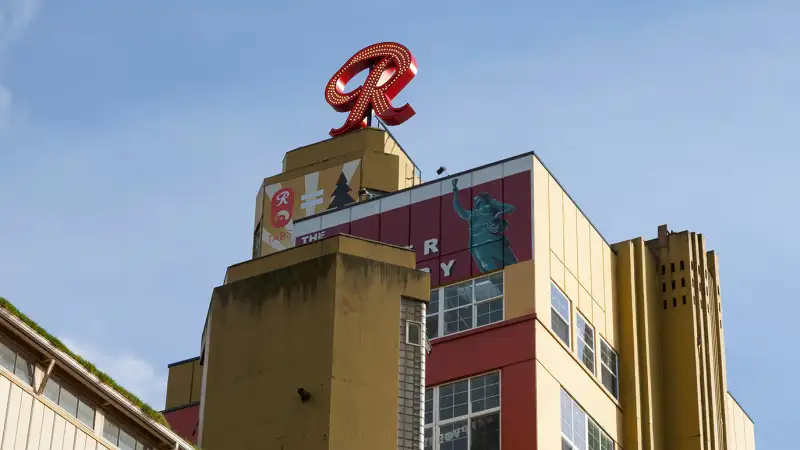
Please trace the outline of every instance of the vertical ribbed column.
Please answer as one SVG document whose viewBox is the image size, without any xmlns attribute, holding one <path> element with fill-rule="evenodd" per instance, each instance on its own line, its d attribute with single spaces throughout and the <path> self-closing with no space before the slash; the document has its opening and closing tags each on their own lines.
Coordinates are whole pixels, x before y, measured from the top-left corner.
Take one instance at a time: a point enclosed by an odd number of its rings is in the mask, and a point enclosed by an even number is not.
<svg viewBox="0 0 800 450">
<path fill-rule="evenodd" d="M 422 450 L 424 442 L 423 436 L 424 432 L 425 353 L 425 303 L 405 298 L 401 300 L 400 343 L 398 399 L 398 450 Z M 409 339 L 408 332 L 410 323 L 418 326 L 419 334 Z M 414 339 L 419 338 L 418 343 L 413 343 Z"/>
</svg>

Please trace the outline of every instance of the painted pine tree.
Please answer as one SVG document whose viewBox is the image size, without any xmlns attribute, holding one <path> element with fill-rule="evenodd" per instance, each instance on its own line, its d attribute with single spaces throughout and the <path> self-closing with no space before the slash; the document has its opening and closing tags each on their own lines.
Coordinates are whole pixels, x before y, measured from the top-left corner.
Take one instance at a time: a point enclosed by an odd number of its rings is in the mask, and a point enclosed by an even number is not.
<svg viewBox="0 0 800 450">
<path fill-rule="evenodd" d="M 349 193 L 352 190 L 348 184 L 347 178 L 345 177 L 344 173 L 341 173 L 331 197 L 332 197 L 330 205 L 327 209 L 332 209 L 342 207 L 355 201 Z"/>
</svg>

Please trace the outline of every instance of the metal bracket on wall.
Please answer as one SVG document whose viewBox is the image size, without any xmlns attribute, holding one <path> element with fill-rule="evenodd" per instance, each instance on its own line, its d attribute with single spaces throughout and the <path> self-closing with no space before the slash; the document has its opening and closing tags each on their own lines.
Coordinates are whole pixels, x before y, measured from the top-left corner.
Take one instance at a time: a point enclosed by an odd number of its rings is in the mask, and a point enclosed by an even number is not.
<svg viewBox="0 0 800 450">
<path fill-rule="evenodd" d="M 36 391 L 38 395 L 41 395 L 43 392 L 55 365 L 55 359 L 50 359 L 47 367 L 37 390 Z"/>
</svg>

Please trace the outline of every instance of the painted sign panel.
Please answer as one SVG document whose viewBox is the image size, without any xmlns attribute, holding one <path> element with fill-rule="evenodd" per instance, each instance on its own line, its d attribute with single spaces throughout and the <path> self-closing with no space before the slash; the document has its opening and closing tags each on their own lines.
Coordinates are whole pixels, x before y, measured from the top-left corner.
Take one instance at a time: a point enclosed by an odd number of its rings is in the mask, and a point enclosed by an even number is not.
<svg viewBox="0 0 800 450">
<path fill-rule="evenodd" d="M 417 267 L 430 272 L 432 287 L 453 283 L 532 258 L 532 190 L 532 170 L 530 158 L 520 158 L 386 196 L 379 199 L 298 222 L 294 226 L 294 245 L 302 245 L 330 236 L 343 233 L 414 249 L 417 257 Z"/>
<path fill-rule="evenodd" d="M 361 180 L 360 159 L 352 161 L 280 183 L 272 184 L 264 187 L 264 213 L 261 234 L 262 242 L 260 256 L 266 255 L 294 246 L 294 222 L 309 216 L 345 206 L 357 200 Z"/>
</svg>

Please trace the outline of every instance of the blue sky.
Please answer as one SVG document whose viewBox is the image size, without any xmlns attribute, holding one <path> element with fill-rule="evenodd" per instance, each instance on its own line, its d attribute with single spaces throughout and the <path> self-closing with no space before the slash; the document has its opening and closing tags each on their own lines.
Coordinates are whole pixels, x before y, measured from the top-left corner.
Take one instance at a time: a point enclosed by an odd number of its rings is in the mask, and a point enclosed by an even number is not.
<svg viewBox="0 0 800 450">
<path fill-rule="evenodd" d="M 454 172 L 534 149 L 609 241 L 655 236 L 658 224 L 701 232 L 720 255 L 730 390 L 755 420 L 759 449 L 784 448 L 800 417 L 796 384 L 800 355 L 782 348 L 793 341 L 800 309 L 791 279 L 797 275 L 799 243 L 795 230 L 800 214 L 798 102 L 800 98 L 800 2 L 782 1 L 556 2 L 359 2 L 340 6 L 318 1 L 94 1 L 0 0 L 0 294 L 161 408 L 167 363 L 196 355 L 209 297 L 229 265 L 249 258 L 254 200 L 261 178 L 277 173 L 285 151 L 326 138 L 327 131 L 345 120 L 322 99 L 325 82 L 353 52 L 372 43 L 391 39 L 409 46 L 419 62 L 419 74 L 396 101 L 410 101 L 418 115 L 392 131 L 430 179 L 441 163 Z"/>
</svg>

